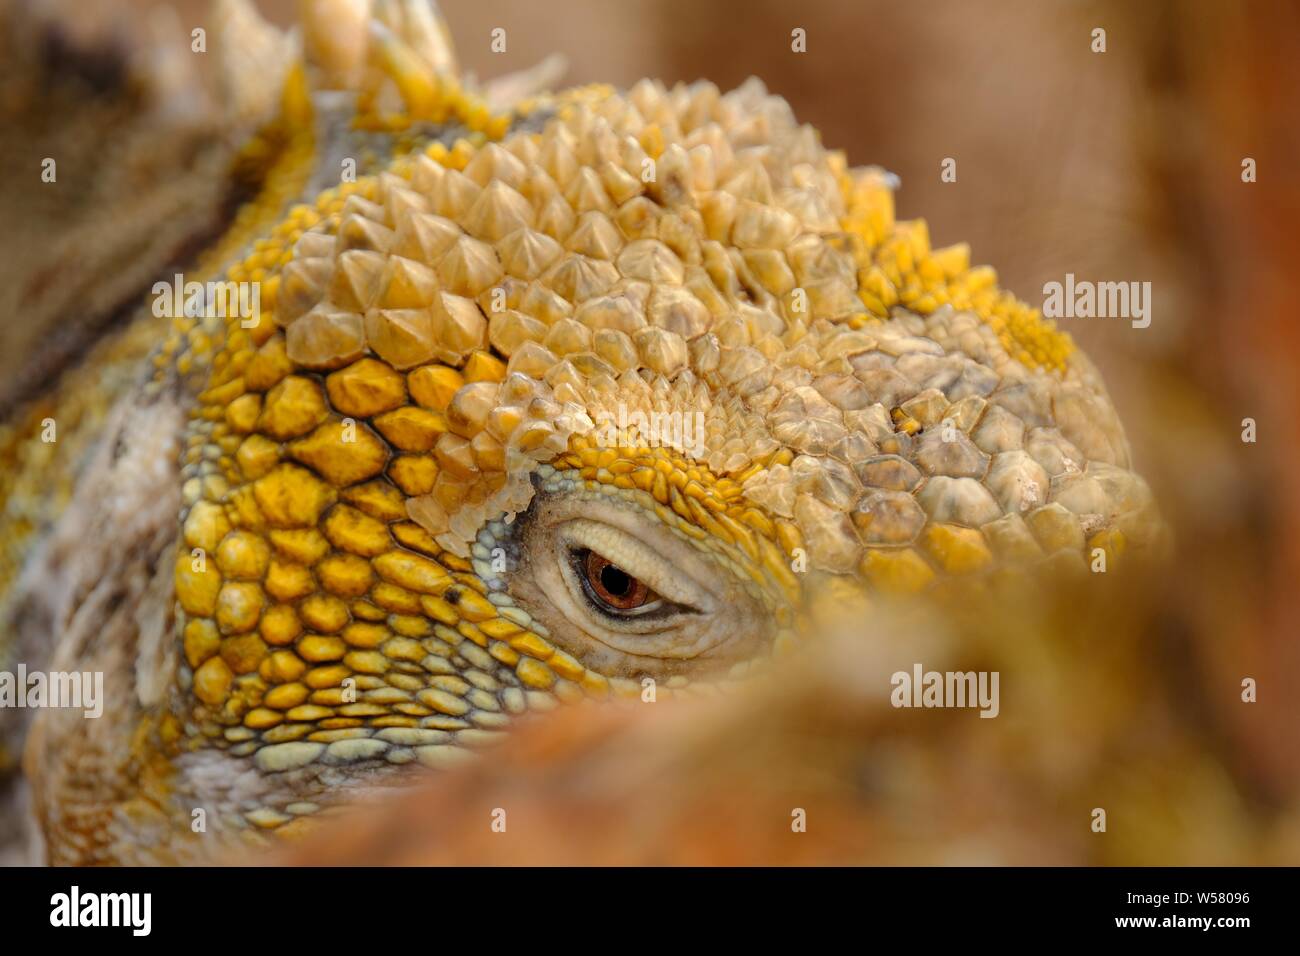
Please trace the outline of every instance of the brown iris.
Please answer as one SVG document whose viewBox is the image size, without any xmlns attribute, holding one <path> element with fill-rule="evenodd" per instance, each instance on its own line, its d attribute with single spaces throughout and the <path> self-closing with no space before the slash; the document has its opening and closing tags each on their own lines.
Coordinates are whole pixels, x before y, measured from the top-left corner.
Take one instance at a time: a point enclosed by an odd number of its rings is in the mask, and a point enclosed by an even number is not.
<svg viewBox="0 0 1300 956">
<path fill-rule="evenodd" d="M 588 550 L 581 560 L 581 568 L 588 586 L 596 597 L 612 609 L 624 611 L 635 610 L 657 599 L 657 595 L 641 581 L 594 552 Z"/>
</svg>

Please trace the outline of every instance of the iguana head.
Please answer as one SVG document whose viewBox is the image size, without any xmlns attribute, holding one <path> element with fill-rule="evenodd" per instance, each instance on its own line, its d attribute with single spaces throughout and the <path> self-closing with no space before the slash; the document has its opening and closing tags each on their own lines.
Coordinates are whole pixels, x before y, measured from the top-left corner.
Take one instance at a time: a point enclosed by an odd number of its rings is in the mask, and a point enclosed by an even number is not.
<svg viewBox="0 0 1300 956">
<path fill-rule="evenodd" d="M 925 222 L 895 220 L 893 178 L 876 168 L 854 167 L 754 79 L 727 94 L 710 84 L 582 88 L 495 108 L 456 85 L 418 4 L 394 4 L 357 50 L 356 23 L 310 21 L 307 66 L 289 69 L 281 117 L 250 152 L 265 170 L 261 205 L 286 207 L 278 224 L 211 277 L 257 288 L 260 314 L 180 316 L 156 359 L 157 383 L 190 382 L 195 393 L 183 441 L 180 542 L 175 555 L 175 632 L 181 648 L 173 694 L 147 726 L 180 774 L 176 800 L 192 799 L 207 767 L 256 783 L 224 811 L 271 830 L 415 763 L 442 768 L 493 741 L 517 715 L 591 697 L 668 697 L 721 687 L 795 649 L 811 630 L 808 598 L 918 593 L 1011 568 L 1076 565 L 1150 543 L 1159 525 L 1101 378 L 1067 336 L 998 285 L 992 268 L 971 266 L 966 245 L 932 248 Z"/>
</svg>

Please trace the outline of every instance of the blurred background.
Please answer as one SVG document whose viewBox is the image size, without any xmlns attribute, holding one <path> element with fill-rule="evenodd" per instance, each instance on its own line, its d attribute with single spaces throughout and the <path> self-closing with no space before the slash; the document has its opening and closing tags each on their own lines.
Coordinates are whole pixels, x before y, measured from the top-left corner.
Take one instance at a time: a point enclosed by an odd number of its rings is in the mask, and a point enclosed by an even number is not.
<svg viewBox="0 0 1300 956">
<path fill-rule="evenodd" d="M 1193 856 L 1167 862 L 1215 862 L 1300 856 L 1300 833 L 1283 819 L 1297 807 L 1300 755 L 1300 501 L 1296 477 L 1300 444 L 1300 335 L 1297 331 L 1300 199 L 1300 5 L 1270 0 L 1233 5 L 1207 0 L 1117 2 L 805 0 L 798 4 L 761 0 L 443 0 L 463 68 L 484 79 L 529 66 L 556 51 L 569 59 L 568 83 L 713 80 L 725 90 L 756 74 L 855 164 L 879 164 L 900 175 L 899 217 L 926 217 L 935 246 L 969 241 L 973 261 L 995 265 L 1005 286 L 1034 304 L 1044 284 L 1072 272 L 1081 280 L 1152 282 L 1152 323 L 1141 330 L 1122 320 L 1060 320 L 1105 373 L 1138 462 L 1175 529 L 1176 559 L 1143 584 L 1146 615 L 1130 636 L 1142 647 L 1129 662 L 1155 671 L 1192 744 L 1204 748 L 1227 775 L 1236 813 L 1264 823 L 1242 842 L 1211 818 L 1200 823 L 1223 838 L 1194 844 Z M 172 3 L 185 32 L 211 15 L 207 2 Z M 260 0 L 258 6 L 274 23 L 292 24 L 296 0 Z M 1160 846 L 1172 847 L 1198 826 L 1190 809 Z M 1099 859 L 1065 847 L 1043 852 L 1051 860 Z M 499 26 L 507 31 L 507 52 L 491 53 L 490 32 Z M 1258 681 L 1259 703 L 1241 703 L 1241 680 Z M 591 761 L 591 750 L 557 745 L 551 754 Z M 940 163 L 957 160 L 957 182 L 941 182 Z M 794 28 L 806 30 L 807 53 L 790 51 Z M 1244 418 L 1257 422 L 1258 442 L 1242 443 Z M 1255 160 L 1258 182 L 1242 183 L 1245 158 Z M 1106 30 L 1106 52 L 1091 51 L 1095 28 Z M 1140 854 L 1102 862 L 1162 862 Z M 965 862 L 1001 858 L 977 852 Z"/>
</svg>

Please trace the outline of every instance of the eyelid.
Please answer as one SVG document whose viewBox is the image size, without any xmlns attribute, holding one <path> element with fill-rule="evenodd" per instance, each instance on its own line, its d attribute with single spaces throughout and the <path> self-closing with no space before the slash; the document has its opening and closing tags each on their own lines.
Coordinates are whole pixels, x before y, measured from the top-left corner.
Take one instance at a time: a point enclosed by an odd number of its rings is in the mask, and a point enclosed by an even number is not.
<svg viewBox="0 0 1300 956">
<path fill-rule="evenodd" d="M 639 579 L 662 598 L 701 612 L 714 611 L 715 602 L 710 594 L 657 550 L 623 531 L 605 523 L 578 518 L 565 523 L 562 536 L 570 544 L 589 549 L 617 566 L 630 575 Z"/>
</svg>

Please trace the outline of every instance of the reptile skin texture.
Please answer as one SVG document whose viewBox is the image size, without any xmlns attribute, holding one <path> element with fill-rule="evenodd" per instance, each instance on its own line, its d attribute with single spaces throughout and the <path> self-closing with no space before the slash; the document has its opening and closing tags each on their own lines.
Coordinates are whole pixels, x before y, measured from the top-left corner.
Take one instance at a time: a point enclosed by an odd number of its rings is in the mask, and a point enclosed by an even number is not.
<svg viewBox="0 0 1300 956">
<path fill-rule="evenodd" d="M 425 4 L 378 4 L 378 20 L 350 25 L 336 3 L 303 25 L 300 51 L 240 2 L 221 7 L 261 82 L 230 93 L 237 141 L 190 129 L 201 163 L 176 178 L 175 202 L 199 203 L 214 222 L 182 270 L 155 256 L 148 278 L 123 276 L 127 316 L 8 413 L 0 435 L 0 661 L 106 674 L 103 718 L 56 710 L 3 717 L 5 773 L 22 774 L 45 858 L 54 863 L 183 863 L 232 845 L 271 846 L 362 796 L 422 773 L 485 759 L 518 716 L 592 698 L 688 697 L 736 684 L 795 655 L 813 627 L 809 599 L 909 600 L 1007 574 L 1071 573 L 1160 548 L 1164 530 L 1100 374 L 1069 337 L 1011 293 L 962 244 L 933 248 L 925 221 L 895 218 L 894 178 L 837 151 L 755 79 L 727 92 L 707 82 L 492 95 L 457 83 L 444 28 Z M 175 272 L 218 289 L 215 301 L 177 310 L 140 291 Z M 166 202 L 157 222 L 207 222 Z M 257 289 L 257 315 L 235 308 L 246 290 Z M 104 230 L 87 227 L 86 245 L 104 250 Z"/>
</svg>

